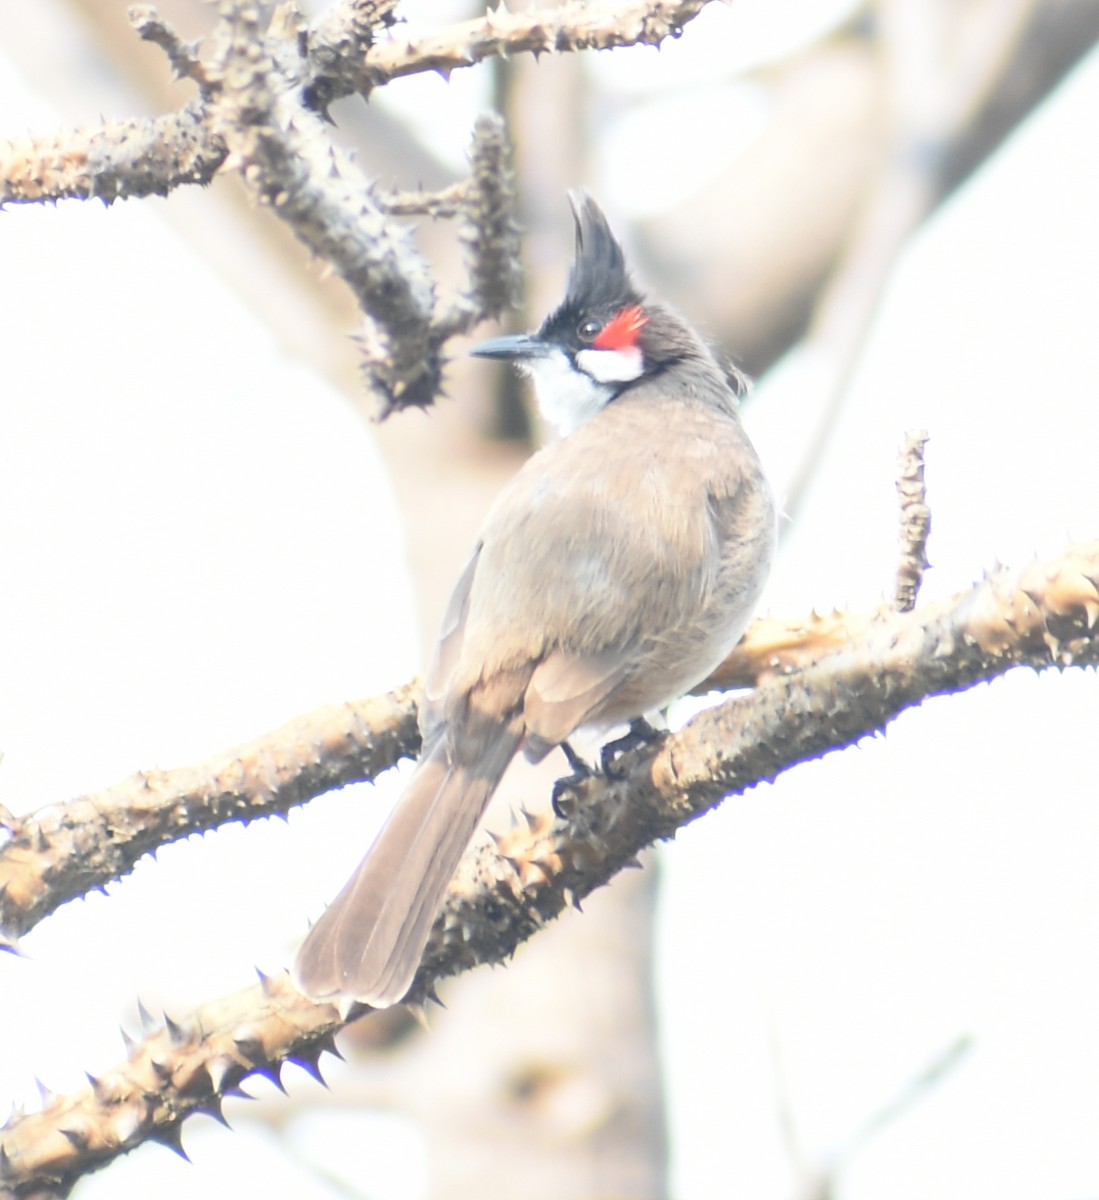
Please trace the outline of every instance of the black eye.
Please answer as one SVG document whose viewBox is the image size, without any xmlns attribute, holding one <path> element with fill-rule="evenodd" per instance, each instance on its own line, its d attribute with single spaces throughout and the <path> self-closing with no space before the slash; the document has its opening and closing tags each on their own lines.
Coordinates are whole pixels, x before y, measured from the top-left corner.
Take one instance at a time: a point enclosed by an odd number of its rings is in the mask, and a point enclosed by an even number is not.
<svg viewBox="0 0 1099 1200">
<path fill-rule="evenodd" d="M 602 328 L 602 323 L 593 319 L 589 318 L 582 321 L 579 325 L 577 331 L 579 338 L 585 342 L 591 342 L 598 335 Z"/>
</svg>

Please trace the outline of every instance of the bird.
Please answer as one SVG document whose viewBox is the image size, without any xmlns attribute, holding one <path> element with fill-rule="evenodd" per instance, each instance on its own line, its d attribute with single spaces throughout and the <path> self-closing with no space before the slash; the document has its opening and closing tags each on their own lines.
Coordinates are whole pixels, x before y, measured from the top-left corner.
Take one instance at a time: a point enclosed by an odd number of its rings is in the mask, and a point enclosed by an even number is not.
<svg viewBox="0 0 1099 1200">
<path fill-rule="evenodd" d="M 534 333 L 498 337 L 474 348 L 473 355 L 513 363 L 532 378 L 539 409 L 557 436 L 528 459 L 491 506 L 446 609 L 419 711 L 422 745 L 419 761 L 394 809 L 350 880 L 308 932 L 295 961 L 297 987 L 314 1000 L 388 1007 L 407 996 L 449 883 L 506 768 L 520 752 L 536 763 L 558 746 L 578 765 L 568 741 L 579 732 L 605 733 L 659 712 L 709 676 L 739 641 L 763 589 L 775 551 L 776 512 L 772 492 L 738 414 L 740 375 L 722 366 L 698 333 L 670 308 L 649 299 L 633 281 L 621 246 L 596 201 L 583 189 L 568 192 L 575 224 L 575 254 L 563 300 Z"/>
</svg>

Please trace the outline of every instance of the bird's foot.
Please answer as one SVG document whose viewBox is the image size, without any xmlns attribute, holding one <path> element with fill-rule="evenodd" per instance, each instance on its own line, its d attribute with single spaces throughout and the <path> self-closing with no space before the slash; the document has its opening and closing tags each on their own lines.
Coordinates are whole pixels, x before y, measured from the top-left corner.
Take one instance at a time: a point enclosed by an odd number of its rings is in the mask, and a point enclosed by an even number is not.
<svg viewBox="0 0 1099 1200">
<path fill-rule="evenodd" d="M 567 741 L 561 744 L 561 749 L 565 755 L 571 770 L 569 774 L 561 777 L 553 784 L 551 803 L 554 812 L 558 818 L 567 819 L 571 812 L 572 806 L 571 802 L 565 802 L 564 797 L 571 794 L 577 785 L 592 777 L 594 773 L 590 765 L 575 752 Z"/>
<path fill-rule="evenodd" d="M 601 749 L 600 758 L 603 773 L 610 778 L 621 778 L 623 774 L 619 767 L 619 760 L 627 753 L 657 736 L 658 732 L 643 716 L 630 721 L 628 732 L 623 735 L 606 743 Z"/>
</svg>

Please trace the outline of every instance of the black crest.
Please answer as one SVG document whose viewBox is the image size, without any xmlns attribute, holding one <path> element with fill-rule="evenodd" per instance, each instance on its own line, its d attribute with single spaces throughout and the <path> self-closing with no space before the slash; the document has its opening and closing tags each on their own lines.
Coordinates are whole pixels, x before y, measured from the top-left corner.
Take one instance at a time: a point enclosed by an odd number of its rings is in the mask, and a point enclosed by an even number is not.
<svg viewBox="0 0 1099 1200">
<path fill-rule="evenodd" d="M 625 307 L 642 304 L 642 296 L 629 277 L 623 253 L 601 209 L 585 190 L 577 189 L 568 193 L 576 224 L 576 254 L 569 276 L 566 296 L 556 310 L 547 316 L 538 334 L 544 339 L 577 350 L 584 344 L 577 334 L 578 325 L 584 318 L 593 318 L 601 323 L 612 318 Z"/>
<path fill-rule="evenodd" d="M 614 309 L 628 302 L 638 302 L 641 298 L 628 273 L 623 252 L 601 209 L 585 190 L 577 189 L 568 193 L 576 225 L 576 245 L 575 260 L 570 273 L 564 305 L 576 311 Z"/>
</svg>

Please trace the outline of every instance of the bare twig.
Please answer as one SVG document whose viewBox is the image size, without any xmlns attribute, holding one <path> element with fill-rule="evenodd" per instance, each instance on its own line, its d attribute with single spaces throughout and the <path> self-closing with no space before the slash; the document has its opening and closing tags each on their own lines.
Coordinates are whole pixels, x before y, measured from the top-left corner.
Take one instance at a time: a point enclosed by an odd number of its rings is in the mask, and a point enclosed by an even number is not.
<svg viewBox="0 0 1099 1200">
<path fill-rule="evenodd" d="M 469 188 L 468 182 L 461 181 L 434 192 L 410 191 L 387 191 L 375 190 L 374 197 L 380 209 L 392 216 L 427 216 L 433 219 L 459 216 L 464 210 Z"/>
<path fill-rule="evenodd" d="M 795 763 L 841 747 L 883 726 L 906 707 L 930 695 L 961 690 L 1020 665 L 1045 668 L 1099 663 L 1099 542 L 1071 547 L 1059 558 L 1015 571 L 999 569 L 968 591 L 909 614 L 883 610 L 868 626 L 864 637 L 803 671 L 763 682 L 755 692 L 702 713 L 678 733 L 625 755 L 622 778 L 597 777 L 579 785 L 574 818 L 533 817 L 463 862 L 436 925 L 411 995 L 415 1001 L 432 995 L 437 981 L 481 963 L 503 961 L 542 926 L 636 860 L 637 852 L 719 804 L 726 795 L 773 778 Z M 281 975 L 227 999 L 214 1002 L 132 1046 L 128 1061 L 70 1096 L 51 1098 L 41 1113 L 15 1117 L 0 1133 L 0 1184 L 16 1196 L 42 1187 L 66 1190 L 77 1177 L 150 1138 L 178 1145 L 181 1120 L 195 1111 L 218 1112 L 222 1100 L 250 1072 L 274 1076 L 287 1058 L 313 1064 L 342 1022 L 365 1011 L 361 1006 L 344 1013 L 303 1000 Z"/>
<path fill-rule="evenodd" d="M 924 451 L 928 437 L 927 431 L 908 432 L 900 456 L 897 487 L 900 504 L 901 527 L 900 532 L 901 550 L 895 589 L 895 605 L 900 612 L 914 609 L 924 570 L 928 565 L 926 551 L 931 522 L 930 510 L 927 504 L 924 474 Z"/>
<path fill-rule="evenodd" d="M 127 14 L 131 23 L 142 39 L 161 47 L 179 78 L 188 78 L 197 84 L 203 94 L 208 94 L 212 83 L 198 54 L 198 43 L 186 43 L 171 24 L 160 16 L 151 5 L 134 5 L 128 9 Z"/>
<path fill-rule="evenodd" d="M 973 1038 L 963 1033 L 942 1050 L 885 1105 L 859 1129 L 843 1149 L 842 1157 L 844 1165 L 850 1162 L 855 1154 L 886 1128 L 922 1100 L 956 1070 L 973 1048 Z"/>
<path fill-rule="evenodd" d="M 796 1179 L 793 1195 L 797 1200 L 832 1200 L 840 1195 L 842 1175 L 853 1166 L 860 1151 L 881 1132 L 923 1099 L 959 1066 L 972 1047 L 972 1038 L 963 1034 L 942 1051 L 866 1122 L 837 1150 L 829 1153 L 823 1161 L 813 1162 L 803 1148 L 777 1042 L 772 1038 L 772 1054 L 780 1097 L 779 1115 L 785 1145 Z"/>
</svg>

